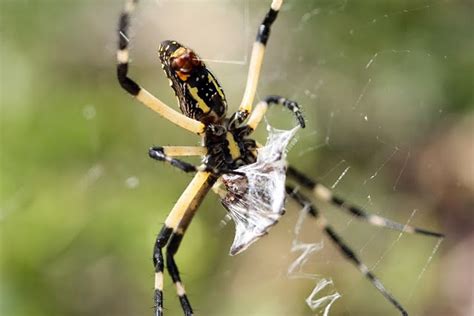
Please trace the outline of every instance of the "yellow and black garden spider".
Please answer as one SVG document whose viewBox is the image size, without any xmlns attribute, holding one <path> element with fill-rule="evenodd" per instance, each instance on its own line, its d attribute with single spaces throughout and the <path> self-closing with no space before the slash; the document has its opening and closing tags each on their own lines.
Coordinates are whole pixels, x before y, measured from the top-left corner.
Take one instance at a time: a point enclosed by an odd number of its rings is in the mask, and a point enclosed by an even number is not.
<svg viewBox="0 0 474 316">
<path fill-rule="evenodd" d="M 233 215 L 238 230 L 244 230 L 245 236 L 233 244 L 230 254 L 236 254 L 244 250 L 272 227 L 284 213 L 285 196 L 289 197 L 303 207 L 316 219 L 316 223 L 336 245 L 345 257 L 355 265 L 359 270 L 403 315 L 408 315 L 400 303 L 388 292 L 379 280 L 335 232 L 306 196 L 285 182 L 287 176 L 321 201 L 334 204 L 347 213 L 371 224 L 410 233 L 417 233 L 442 238 L 441 234 L 397 223 L 376 215 L 371 215 L 336 196 L 327 188 L 285 163 L 285 143 L 270 150 L 262 165 L 260 158 L 264 155 L 255 141 L 249 137 L 259 124 L 270 105 L 276 104 L 287 108 L 293 112 L 302 128 L 306 125 L 297 103 L 278 96 L 269 96 L 252 108 L 264 55 L 272 24 L 276 19 L 284 0 L 273 0 L 269 10 L 259 27 L 257 37 L 253 46 L 245 92 L 238 111 L 226 118 L 227 102 L 223 91 L 217 80 L 194 51 L 175 41 L 165 41 L 161 43 L 158 53 L 163 68 L 177 97 L 182 114 L 172 109 L 128 77 L 128 32 L 130 16 L 138 0 L 128 0 L 120 17 L 118 30 L 119 44 L 117 55 L 117 75 L 120 86 L 139 101 L 173 123 L 201 137 L 203 146 L 167 146 L 150 148 L 149 155 L 153 159 L 167 162 L 185 172 L 197 173 L 172 209 L 156 239 L 153 252 L 153 261 L 155 269 L 155 288 L 154 297 L 155 315 L 163 316 L 163 273 L 165 264 L 162 249 L 167 247 L 166 267 L 174 283 L 185 315 L 192 315 L 193 311 L 184 289 L 174 257 L 186 230 L 199 206 L 208 192 L 212 189 L 220 195 L 223 204 Z M 259 172 L 274 180 L 253 180 L 245 170 L 260 162 Z M 179 156 L 202 156 L 202 165 L 196 166 L 175 158 Z M 256 194 L 257 204 L 251 203 L 249 194 Z M 288 138 L 276 141 L 288 143 Z M 220 189 L 219 185 L 223 185 L 227 190 Z M 270 190 L 263 188 L 272 184 Z"/>
</svg>

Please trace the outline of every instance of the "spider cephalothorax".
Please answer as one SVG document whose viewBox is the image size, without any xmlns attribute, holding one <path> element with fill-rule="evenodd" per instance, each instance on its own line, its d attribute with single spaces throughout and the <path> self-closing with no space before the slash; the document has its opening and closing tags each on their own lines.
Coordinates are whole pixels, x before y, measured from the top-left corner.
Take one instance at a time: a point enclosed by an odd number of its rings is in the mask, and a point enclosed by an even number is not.
<svg viewBox="0 0 474 316">
<path fill-rule="evenodd" d="M 166 267 L 175 285 L 184 314 L 190 316 L 193 312 L 183 286 L 174 256 L 193 217 L 204 198 L 211 189 L 219 195 L 222 203 L 236 224 L 236 237 L 231 248 L 231 254 L 239 253 L 268 232 L 284 213 L 285 197 L 289 197 L 316 219 L 316 223 L 341 252 L 404 316 L 408 314 L 401 305 L 384 287 L 380 281 L 346 244 L 307 197 L 285 181 L 287 176 L 322 202 L 333 204 L 350 215 L 374 225 L 411 233 L 417 233 L 438 237 L 443 235 L 394 222 L 366 212 L 333 195 L 331 190 L 285 163 L 285 149 L 297 128 L 283 133 L 271 133 L 267 145 L 258 150 L 256 142 L 248 137 L 261 122 L 269 106 L 273 104 L 280 105 L 292 111 L 301 127 L 306 126 L 297 102 L 278 96 L 267 96 L 253 108 L 253 104 L 265 50 L 272 26 L 282 5 L 283 0 L 272 0 L 270 7 L 258 30 L 256 41 L 253 46 L 247 81 L 241 104 L 235 113 L 226 118 L 227 103 L 224 93 L 217 80 L 194 51 L 174 41 L 162 41 L 159 50 L 159 56 L 164 70 L 177 97 L 182 114 L 169 107 L 138 84 L 128 76 L 129 53 L 127 36 L 130 16 L 138 0 L 128 0 L 119 21 L 119 42 L 117 56 L 117 76 L 121 87 L 139 101 L 175 124 L 201 137 L 202 146 L 157 146 L 150 148 L 149 154 L 152 159 L 167 162 L 185 172 L 197 173 L 173 207 L 156 239 L 153 251 L 153 261 L 155 272 L 155 316 L 163 316 L 163 274 L 165 263 L 162 249 L 166 247 Z M 176 158 L 180 156 L 202 156 L 203 165 L 197 166 Z M 226 190 L 214 185 L 222 183 Z"/>
<path fill-rule="evenodd" d="M 246 137 L 246 128 L 244 127 L 235 128 L 230 124 L 228 119 L 225 119 L 223 125 L 212 125 L 208 126 L 206 134 L 204 138 L 204 143 L 208 150 L 208 155 L 204 158 L 204 163 L 211 168 L 218 171 L 221 170 L 225 172 L 231 170 L 233 170 L 240 166 L 249 164 L 256 161 L 256 150 L 257 146 L 255 140 Z"/>
</svg>

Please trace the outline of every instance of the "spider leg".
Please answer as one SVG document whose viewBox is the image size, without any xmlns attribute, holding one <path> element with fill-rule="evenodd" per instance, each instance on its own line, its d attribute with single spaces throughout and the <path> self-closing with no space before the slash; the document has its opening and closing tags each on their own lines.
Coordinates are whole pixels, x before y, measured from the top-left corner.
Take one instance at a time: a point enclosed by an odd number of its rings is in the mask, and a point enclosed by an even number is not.
<svg viewBox="0 0 474 316">
<path fill-rule="evenodd" d="M 155 279 L 154 302 L 156 316 L 163 316 L 163 277 L 164 263 L 162 250 L 167 244 L 167 268 L 176 287 L 183 310 L 186 316 L 192 315 L 192 309 L 181 282 L 176 264 L 174 260 L 174 255 L 177 251 L 182 238 L 186 229 L 191 221 L 193 216 L 206 195 L 217 179 L 213 174 L 206 172 L 198 172 L 178 200 L 166 219 L 165 223 L 156 239 L 153 252 L 153 261 L 155 269 Z"/>
<path fill-rule="evenodd" d="M 183 284 L 181 280 L 178 268 L 175 261 L 174 257 L 178 249 L 183 237 L 184 231 L 183 233 L 179 232 L 180 233 L 173 233 L 171 237 L 170 241 L 167 247 L 167 253 L 166 262 L 168 271 L 176 288 L 177 293 L 183 310 L 185 315 L 188 316 L 193 314 L 192 308 L 188 298 L 187 297 Z"/>
<path fill-rule="evenodd" d="M 194 204 L 189 207 L 179 224 L 178 229 L 172 235 L 169 243 L 167 247 L 167 253 L 166 262 L 168 271 L 176 288 L 177 293 L 183 310 L 185 315 L 189 316 L 193 314 L 192 308 L 186 294 L 183 284 L 181 280 L 180 274 L 176 263 L 174 257 L 177 252 L 186 231 L 188 227 L 191 222 L 193 217 L 197 210 L 198 206 L 195 202 Z M 207 191 L 213 183 L 206 184 L 206 189 Z"/>
<path fill-rule="evenodd" d="M 171 156 L 203 156 L 207 154 L 207 148 L 202 146 L 163 146 L 159 148 L 162 148 L 166 155 Z"/>
<path fill-rule="evenodd" d="M 153 252 L 153 262 L 155 269 L 154 297 L 154 312 L 155 316 L 163 316 L 163 279 L 164 263 L 162 251 L 162 248 L 165 247 L 169 240 L 172 233 L 173 229 L 164 225 L 158 235 L 155 241 Z"/>
<path fill-rule="evenodd" d="M 287 185 L 286 188 L 287 195 L 302 207 L 307 209 L 309 214 L 315 218 L 318 226 L 335 244 L 344 256 L 355 265 L 360 272 L 367 278 L 380 293 L 400 311 L 402 315 L 409 315 L 403 307 L 385 287 L 382 283 L 357 256 L 354 252 L 342 239 L 327 222 L 327 221 L 312 204 L 309 199 L 300 193 L 292 187 Z"/>
<path fill-rule="evenodd" d="M 265 51 L 265 48 L 270 35 L 271 26 L 276 19 L 279 11 L 282 5 L 283 0 L 272 0 L 271 6 L 260 26 L 252 50 L 246 86 L 242 100 L 238 111 L 234 115 L 238 121 L 243 122 L 247 118 L 251 111 L 255 95 Z"/>
<path fill-rule="evenodd" d="M 212 172 L 216 174 L 223 173 L 237 174 L 241 174 L 240 172 L 223 167 L 219 168 L 213 168 L 203 164 L 196 166 L 182 160 L 171 157 L 174 156 L 179 156 L 204 155 L 207 153 L 207 149 L 204 147 L 171 146 L 159 147 L 161 146 L 156 146 L 149 149 L 149 157 L 156 160 L 166 162 L 179 169 L 187 173 L 201 171 Z M 192 150 L 192 153 L 188 153 L 181 151 L 182 149 L 187 150 Z"/>
<path fill-rule="evenodd" d="M 408 233 L 413 233 L 436 237 L 439 238 L 444 238 L 443 234 L 422 229 L 408 225 L 402 224 L 377 215 L 371 214 L 345 201 L 341 198 L 334 195 L 333 194 L 330 189 L 319 183 L 311 179 L 290 165 L 287 170 L 287 175 L 305 188 L 311 190 L 314 195 L 319 199 L 323 201 L 334 205 L 351 215 L 372 225 L 391 229 Z"/>
<path fill-rule="evenodd" d="M 246 125 L 245 126 L 247 129 L 247 135 L 251 134 L 257 127 L 263 118 L 268 109 L 269 106 L 274 104 L 277 105 L 281 105 L 287 108 L 293 112 L 300 126 L 303 128 L 305 127 L 305 121 L 300 108 L 297 102 L 290 100 L 280 96 L 272 95 L 273 96 L 268 96 L 258 103 L 255 108 L 252 112 Z"/>
<path fill-rule="evenodd" d="M 118 30 L 118 34 L 119 42 L 117 54 L 117 77 L 121 87 L 143 104 L 159 114 L 173 123 L 187 130 L 199 135 L 205 134 L 205 125 L 198 121 L 190 118 L 174 110 L 143 88 L 132 79 L 128 75 L 129 56 L 128 45 L 129 41 L 128 36 L 128 32 L 131 14 L 134 10 L 138 0 L 128 0 L 123 11 L 120 16 Z"/>
<path fill-rule="evenodd" d="M 187 162 L 177 159 L 176 159 L 171 156 L 201 156 L 207 154 L 207 149 L 204 147 L 178 146 L 166 146 L 162 147 L 158 146 L 154 146 L 149 149 L 149 157 L 156 160 L 160 161 L 164 161 L 181 170 L 185 172 L 189 172 L 206 171 L 207 169 L 204 165 L 196 166 Z"/>
</svg>

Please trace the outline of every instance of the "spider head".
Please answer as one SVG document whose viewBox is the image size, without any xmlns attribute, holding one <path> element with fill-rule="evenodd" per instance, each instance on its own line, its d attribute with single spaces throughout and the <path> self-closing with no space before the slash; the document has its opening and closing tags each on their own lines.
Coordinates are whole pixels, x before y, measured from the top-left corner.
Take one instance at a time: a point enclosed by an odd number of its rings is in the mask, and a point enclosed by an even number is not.
<svg viewBox="0 0 474 316">
<path fill-rule="evenodd" d="M 215 78 L 195 52 L 175 41 L 165 41 L 161 43 L 159 50 L 159 57 L 163 68 L 178 99 L 181 111 L 187 116 L 200 121 L 206 124 L 213 124 L 222 122 L 227 110 L 227 104 L 223 90 Z"/>
</svg>

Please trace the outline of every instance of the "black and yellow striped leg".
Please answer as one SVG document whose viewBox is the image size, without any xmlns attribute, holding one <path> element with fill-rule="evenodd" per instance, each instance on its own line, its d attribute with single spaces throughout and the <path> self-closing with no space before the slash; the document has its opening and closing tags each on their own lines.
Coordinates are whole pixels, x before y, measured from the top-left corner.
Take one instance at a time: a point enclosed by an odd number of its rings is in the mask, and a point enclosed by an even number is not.
<svg viewBox="0 0 474 316">
<path fill-rule="evenodd" d="M 268 96 L 258 103 L 253 111 L 250 116 L 248 121 L 246 125 L 248 135 L 254 131 L 262 120 L 264 116 L 267 111 L 269 106 L 274 105 L 280 105 L 288 109 L 293 112 L 300 126 L 303 128 L 305 127 L 305 121 L 300 108 L 297 102 L 290 100 L 280 96 L 272 95 L 273 96 Z"/>
<path fill-rule="evenodd" d="M 176 150 L 172 150 L 173 148 L 172 146 L 170 151 L 170 147 L 166 147 L 154 146 L 149 149 L 149 157 L 156 160 L 166 162 L 179 169 L 185 172 L 191 172 L 204 171 L 206 170 L 205 166 L 196 166 L 187 162 L 171 157 L 167 152 L 177 153 Z M 196 147 L 196 155 L 202 155 L 203 151 L 200 147 Z M 183 156 L 189 156 L 184 154 L 183 154 Z"/>
<path fill-rule="evenodd" d="M 166 261 L 168 271 L 176 288 L 177 294 L 185 316 L 189 316 L 193 314 L 192 308 L 185 291 L 184 286 L 181 280 L 178 268 L 175 261 L 174 257 L 178 250 L 180 244 L 184 235 L 184 231 L 178 231 L 172 235 L 171 239 L 167 248 Z"/>
<path fill-rule="evenodd" d="M 443 234 L 422 229 L 408 225 L 402 224 L 377 215 L 371 214 L 355 206 L 354 206 L 333 194 L 330 189 L 319 183 L 311 179 L 293 167 L 289 165 L 287 172 L 288 177 L 293 179 L 304 188 L 312 191 L 316 198 L 322 201 L 333 204 L 350 215 L 367 222 L 372 225 L 391 229 L 408 233 L 415 233 L 440 238 L 444 238 Z"/>
<path fill-rule="evenodd" d="M 120 85 L 129 93 L 134 96 L 138 95 L 140 89 L 139 85 L 127 76 L 128 70 L 128 63 L 129 59 L 128 46 L 129 39 L 128 38 L 128 30 L 130 22 L 130 18 L 131 14 L 134 10 L 137 0 L 128 0 L 123 11 L 120 16 L 119 20 L 118 33 L 119 45 L 117 55 L 117 75 Z"/>
<path fill-rule="evenodd" d="M 153 255 L 153 260 L 155 268 L 155 287 L 154 291 L 155 313 L 156 316 L 163 316 L 163 279 L 164 263 L 162 249 L 168 244 L 166 248 L 167 251 L 166 256 L 166 266 L 174 284 L 175 284 L 177 292 L 185 316 L 191 316 L 193 312 L 191 305 L 188 299 L 182 282 L 180 277 L 178 268 L 174 259 L 174 256 L 178 249 L 185 232 L 179 229 L 173 233 L 173 229 L 164 225 L 156 240 Z"/>
<path fill-rule="evenodd" d="M 127 0 L 125 7 L 119 18 L 118 33 L 117 70 L 117 78 L 122 88 L 142 103 L 168 120 L 181 127 L 196 134 L 201 135 L 205 133 L 205 125 L 198 121 L 190 118 L 174 110 L 155 97 L 128 76 L 129 57 L 128 42 L 129 44 L 128 33 L 131 15 L 138 1 L 136 0 Z"/>
<path fill-rule="evenodd" d="M 264 55 L 266 45 L 269 39 L 271 27 L 275 20 L 282 5 L 283 0 L 273 0 L 270 8 L 259 27 L 255 43 L 253 45 L 248 74 L 245 91 L 238 111 L 234 115 L 232 119 L 241 123 L 245 121 L 249 115 L 252 109 L 252 106 L 255 96 Z"/>
<path fill-rule="evenodd" d="M 155 269 L 155 292 L 154 296 L 155 316 L 163 316 L 163 276 L 164 264 L 162 250 L 167 244 L 167 268 L 176 286 L 185 315 L 192 315 L 192 310 L 179 277 L 179 273 L 173 257 L 178 248 L 185 231 L 198 208 L 205 196 L 214 184 L 216 180 L 216 176 L 208 172 L 198 172 L 178 200 L 166 219 L 165 223 L 156 240 L 153 252 L 153 261 Z"/>
<path fill-rule="evenodd" d="M 154 299 L 154 312 L 155 316 L 163 316 L 163 279 L 164 263 L 162 250 L 168 242 L 173 231 L 171 227 L 164 225 L 161 230 L 156 239 L 153 251 L 153 262 L 155 269 Z"/>
<path fill-rule="evenodd" d="M 166 259 L 168 271 L 175 285 L 179 300 L 185 316 L 190 316 L 194 314 L 190 303 L 187 297 L 184 286 L 181 280 L 178 268 L 175 261 L 174 257 L 177 252 L 183 237 L 197 210 L 204 197 L 215 183 L 217 179 L 216 177 L 207 173 L 203 178 L 202 184 L 197 191 L 194 197 L 190 202 L 185 211 L 177 227 L 172 234 L 171 239 L 167 247 L 167 257 Z M 199 173 L 205 175 L 206 173 Z"/>
<path fill-rule="evenodd" d="M 316 220 L 317 224 L 337 246 L 343 255 L 356 266 L 359 271 L 374 285 L 381 294 L 399 310 L 402 315 L 409 315 L 403 307 L 383 285 L 382 283 L 356 255 L 353 250 L 349 247 L 327 222 L 327 221 L 312 204 L 309 199 L 297 191 L 293 187 L 286 185 L 286 191 L 289 197 L 290 197 L 302 207 L 306 209 L 310 215 L 312 215 Z"/>
<path fill-rule="evenodd" d="M 227 169 L 223 167 L 216 169 L 211 168 L 204 164 L 197 166 L 194 165 L 182 160 L 171 157 L 176 156 L 206 155 L 207 151 L 206 147 L 187 147 L 194 152 L 191 154 L 185 154 L 180 151 L 180 147 L 176 146 L 168 146 L 164 147 L 156 146 L 149 149 L 149 157 L 155 160 L 166 162 L 175 167 L 187 173 L 192 173 L 200 171 L 208 171 L 216 173 L 221 173 L 238 174 L 242 175 L 242 173 L 234 170 Z"/>
</svg>

